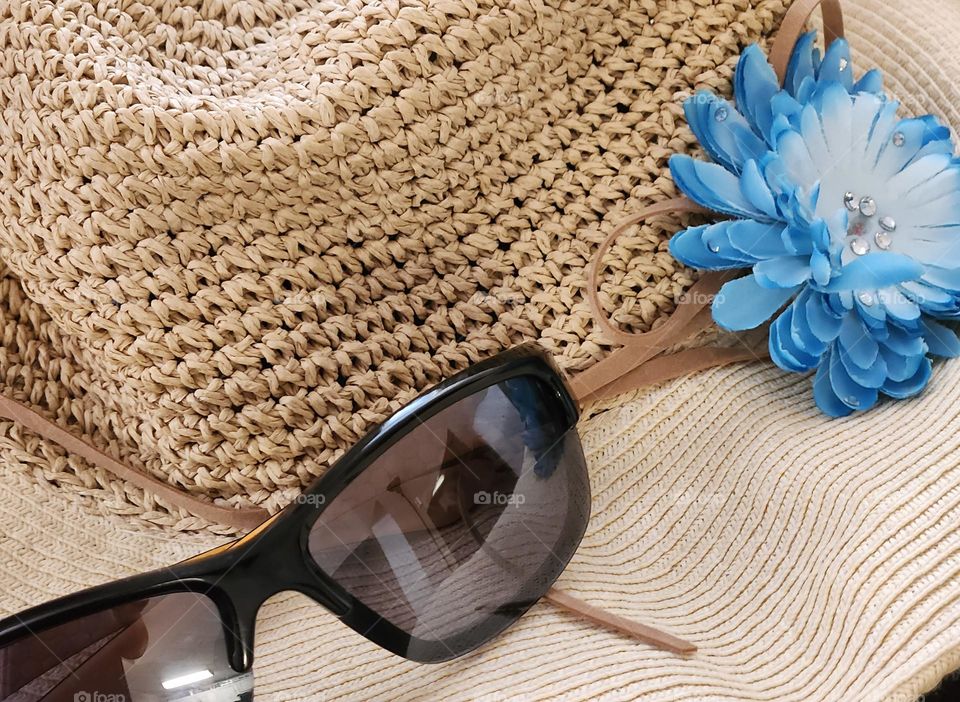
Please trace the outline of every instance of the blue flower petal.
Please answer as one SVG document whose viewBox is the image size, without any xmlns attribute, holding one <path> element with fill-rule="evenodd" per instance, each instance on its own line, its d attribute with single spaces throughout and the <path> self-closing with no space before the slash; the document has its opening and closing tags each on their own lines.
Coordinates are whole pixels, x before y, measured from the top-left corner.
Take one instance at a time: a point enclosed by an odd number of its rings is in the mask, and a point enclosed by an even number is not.
<svg viewBox="0 0 960 702">
<path fill-rule="evenodd" d="M 717 270 L 728 267 L 735 268 L 743 267 L 739 265 L 731 265 L 716 253 L 708 250 L 702 239 L 703 232 L 707 229 L 707 225 L 702 225 L 681 230 L 671 238 L 668 245 L 669 251 L 674 258 L 684 265 L 695 268 Z"/>
<path fill-rule="evenodd" d="M 797 132 L 791 129 L 780 134 L 776 143 L 778 155 L 776 169 L 782 172 L 784 177 L 801 189 L 811 189 L 820 179 L 821 175 L 809 152 L 802 136 Z M 764 173 L 770 181 L 771 177 L 770 173 Z"/>
<path fill-rule="evenodd" d="M 781 91 L 772 98 L 771 103 L 772 112 L 775 123 L 777 118 L 782 116 L 791 123 L 802 110 L 802 104 L 786 91 Z"/>
<path fill-rule="evenodd" d="M 951 309 L 955 306 L 956 297 L 945 290 L 916 281 L 908 281 L 898 286 L 903 295 L 914 302 L 924 311 L 938 310 L 943 311 Z"/>
<path fill-rule="evenodd" d="M 932 374 L 932 369 L 930 360 L 926 357 L 922 357 L 919 367 L 913 376 L 903 381 L 897 381 L 889 380 L 883 385 L 881 389 L 883 393 L 896 399 L 904 399 L 915 395 L 922 391 L 926 386 Z"/>
<path fill-rule="evenodd" d="M 821 356 L 809 354 L 797 345 L 792 338 L 791 333 L 793 314 L 793 306 L 791 305 L 770 325 L 768 344 L 771 359 L 778 367 L 791 372 L 805 372 L 817 367 Z"/>
<path fill-rule="evenodd" d="M 879 347 L 877 343 L 857 316 L 849 313 L 843 320 L 838 338 L 838 343 L 848 355 L 852 362 L 864 369 L 871 367 L 875 362 L 879 352 Z"/>
<path fill-rule="evenodd" d="M 832 266 L 829 256 L 819 250 L 815 250 L 811 255 L 810 263 L 811 275 L 814 281 L 821 286 L 825 285 L 829 282 L 832 271 Z"/>
<path fill-rule="evenodd" d="M 876 388 L 864 387 L 854 380 L 846 370 L 840 358 L 839 352 L 835 349 L 830 357 L 829 368 L 830 383 L 835 393 L 842 403 L 855 410 L 866 410 L 873 406 L 878 398 L 878 392 Z"/>
<path fill-rule="evenodd" d="M 900 121 L 894 128 L 885 142 L 877 158 L 874 171 L 876 176 L 883 179 L 889 179 L 899 172 L 918 155 L 919 151 L 931 141 L 941 141 L 931 138 L 929 122 L 921 118 L 909 118 Z M 894 143 L 893 134 L 902 135 L 903 141 L 899 145 Z"/>
<path fill-rule="evenodd" d="M 854 305 L 863 323 L 871 332 L 874 337 L 879 340 L 886 338 L 887 332 L 887 326 L 889 322 L 885 308 L 881 305 L 864 305 L 859 299 L 855 299 Z M 876 298 L 881 294 L 877 291 L 864 291 Z"/>
<path fill-rule="evenodd" d="M 918 305 L 901 294 L 894 288 L 887 288 L 889 289 L 879 291 L 878 296 L 883 308 L 890 319 L 903 324 L 909 325 L 919 319 L 920 315 L 920 310 Z"/>
<path fill-rule="evenodd" d="M 887 370 L 887 375 L 890 380 L 896 382 L 902 382 L 912 377 L 917 371 L 924 357 L 921 353 L 907 356 L 899 354 L 885 346 L 881 344 L 881 356 L 883 357 Z"/>
<path fill-rule="evenodd" d="M 849 44 L 844 38 L 838 38 L 831 43 L 826 52 L 821 63 L 817 78 L 821 82 L 834 81 L 843 86 L 846 91 L 850 91 L 853 86 L 853 72 Z"/>
<path fill-rule="evenodd" d="M 779 215 L 774 198 L 755 160 L 749 160 L 744 165 L 740 180 L 740 189 L 746 199 L 758 210 L 764 213 L 772 220 L 778 219 Z"/>
<path fill-rule="evenodd" d="M 881 153 L 887 146 L 893 142 L 898 120 L 897 111 L 899 104 L 895 101 L 889 100 L 881 103 L 872 121 L 864 151 L 864 164 L 875 164 Z M 857 99 L 858 105 L 862 99 L 872 103 L 879 102 L 879 98 L 859 95 Z"/>
<path fill-rule="evenodd" d="M 754 133 L 745 117 L 729 102 L 707 91 L 700 91 L 695 95 L 684 102 L 684 110 L 689 125 L 700 143 L 714 161 L 735 173 L 740 173 L 746 160 L 761 158 L 767 150 L 765 143 Z"/>
<path fill-rule="evenodd" d="M 845 266 L 838 276 L 821 288 L 825 291 L 832 292 L 882 288 L 918 278 L 924 273 L 924 268 L 910 257 L 890 252 L 876 252 L 855 259 Z"/>
<path fill-rule="evenodd" d="M 806 303 L 806 319 L 812 333 L 821 341 L 825 343 L 831 342 L 839 335 L 843 318 L 835 314 L 825 303 L 824 296 L 818 293 L 810 295 Z"/>
<path fill-rule="evenodd" d="M 960 339 L 953 330 L 935 321 L 927 319 L 921 322 L 923 337 L 931 354 L 939 356 L 953 358 L 960 357 Z"/>
<path fill-rule="evenodd" d="M 895 325 L 888 326 L 888 333 L 887 338 L 883 340 L 882 344 L 896 353 L 905 356 L 919 356 L 925 354 L 927 350 L 925 343 L 921 336 L 917 333 L 905 330 Z"/>
<path fill-rule="evenodd" d="M 887 381 L 887 368 L 883 356 L 878 354 L 872 365 L 866 368 L 861 367 L 853 361 L 843 347 L 838 346 L 836 349 L 845 370 L 853 381 L 866 388 L 878 389 Z"/>
<path fill-rule="evenodd" d="M 852 89 L 852 93 L 864 93 L 881 94 L 883 91 L 883 77 L 881 72 L 877 69 L 871 69 L 862 76 L 854 85 Z"/>
<path fill-rule="evenodd" d="M 781 90 L 776 74 L 758 45 L 754 44 L 747 47 L 739 59 L 734 78 L 734 89 L 736 104 L 744 113 L 756 133 L 767 138 L 772 121 L 771 98 Z"/>
<path fill-rule="evenodd" d="M 796 96 L 804 79 L 816 80 L 816 67 L 814 60 L 814 51 L 816 39 L 816 32 L 808 32 L 801 36 L 796 43 L 788 64 L 784 82 L 784 87 L 791 95 Z"/>
<path fill-rule="evenodd" d="M 937 266 L 927 265 L 924 269 L 921 279 L 924 282 L 942 289 L 955 292 L 960 292 L 960 268 L 948 269 Z"/>
<path fill-rule="evenodd" d="M 801 256 L 794 257 L 781 257 L 758 262 L 753 268 L 754 275 L 759 285 L 765 288 L 794 288 L 806 282 L 810 276 L 809 258 Z"/>
<path fill-rule="evenodd" d="M 900 197 L 902 207 L 913 209 L 940 200 L 954 192 L 960 190 L 960 165 L 953 161 L 950 166 L 934 177 L 904 193 Z"/>
<path fill-rule="evenodd" d="M 783 236 L 784 225 L 780 223 L 759 222 L 754 220 L 735 220 L 730 223 L 727 233 L 731 246 L 746 255 L 758 260 L 774 258 L 791 254 L 784 243 Z"/>
<path fill-rule="evenodd" d="M 788 115 L 781 113 L 774 116 L 769 132 L 769 138 L 773 144 L 778 144 L 781 137 L 787 134 L 796 132 L 795 125 Z"/>
<path fill-rule="evenodd" d="M 926 229 L 917 231 L 916 235 L 912 232 L 906 231 L 895 239 L 896 250 L 903 252 L 921 264 L 925 264 L 950 271 L 956 271 L 960 266 L 960 227 L 944 227 L 936 229 Z M 958 195 L 958 205 L 960 205 L 960 195 Z"/>
<path fill-rule="evenodd" d="M 800 85 L 795 94 L 795 98 L 802 104 L 809 103 L 813 99 L 817 92 L 819 85 L 815 78 L 807 77 L 801 81 Z"/>
<path fill-rule="evenodd" d="M 951 131 L 949 127 L 941 123 L 939 119 L 934 115 L 929 114 L 914 118 L 919 120 L 924 123 L 925 129 L 923 133 L 924 143 L 925 146 L 935 142 L 937 143 L 950 142 L 951 138 Z"/>
<path fill-rule="evenodd" d="M 940 154 L 952 155 L 953 149 L 952 142 L 947 138 L 941 138 L 928 141 L 914 156 L 909 163 L 914 162 L 929 155 Z"/>
<path fill-rule="evenodd" d="M 829 349 L 820 365 L 813 381 L 814 399 L 819 409 L 827 415 L 833 417 L 845 417 L 852 413 L 853 409 L 841 401 L 831 384 L 829 370 L 831 355 Z"/>
<path fill-rule="evenodd" d="M 728 220 L 713 224 L 691 227 L 674 235 L 668 244 L 671 255 L 685 265 L 701 269 L 722 270 L 748 267 L 758 262 L 763 249 L 758 245 L 756 253 L 751 254 L 747 248 L 734 245 L 732 235 L 744 229 L 763 229 L 766 225 L 750 220 Z"/>
<path fill-rule="evenodd" d="M 851 160 L 855 159 L 859 163 L 868 163 L 867 153 L 873 154 L 869 158 L 875 160 L 877 154 L 882 147 L 884 139 L 890 138 L 888 132 L 878 133 L 877 126 L 885 119 L 889 119 L 889 128 L 895 123 L 897 118 L 896 114 L 892 114 L 886 117 L 886 103 L 883 97 L 870 94 L 860 94 L 854 95 L 851 120 L 853 125 L 857 125 L 857 138 L 850 146 L 845 158 Z M 864 133 L 865 125 L 869 125 Z"/>
<path fill-rule="evenodd" d="M 812 359 L 819 359 L 829 345 L 814 334 L 807 318 L 807 310 L 811 298 L 817 297 L 818 293 L 812 293 L 809 288 L 805 288 L 788 308 L 791 313 L 790 338 L 797 348 L 806 354 Z M 809 364 L 810 369 L 816 365 L 815 360 Z"/>
<path fill-rule="evenodd" d="M 845 88 L 840 83 L 829 83 L 824 87 L 821 98 L 821 119 L 824 135 L 834 163 L 844 158 L 849 153 L 854 142 L 852 138 L 853 118 L 853 101 Z"/>
<path fill-rule="evenodd" d="M 807 104 L 800 113 L 799 124 L 801 133 L 812 162 L 816 164 L 830 165 L 833 161 L 824 134 L 820 116 L 813 105 Z"/>
<path fill-rule="evenodd" d="M 750 219 L 770 220 L 765 214 L 751 205 L 741 192 L 739 178 L 719 165 L 698 161 L 686 155 L 678 154 L 672 156 L 669 161 L 671 173 L 678 187 L 690 198 L 702 206 L 728 214 Z"/>
<path fill-rule="evenodd" d="M 912 162 L 899 172 L 893 175 L 887 182 L 887 188 L 892 192 L 905 195 L 922 186 L 949 168 L 953 163 L 952 155 L 942 154 L 930 154 Z"/>
<path fill-rule="evenodd" d="M 713 319 L 721 328 L 731 331 L 742 331 L 755 328 L 767 320 L 793 296 L 798 288 L 785 288 L 773 289 L 761 287 L 752 274 L 726 283 L 715 297 L 712 306 Z"/>
</svg>

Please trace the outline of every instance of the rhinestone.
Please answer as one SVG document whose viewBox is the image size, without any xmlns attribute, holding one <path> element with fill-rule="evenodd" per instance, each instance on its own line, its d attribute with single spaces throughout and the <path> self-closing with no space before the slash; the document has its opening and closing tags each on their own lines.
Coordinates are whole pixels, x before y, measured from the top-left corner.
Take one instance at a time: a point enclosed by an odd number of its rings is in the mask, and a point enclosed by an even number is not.
<svg viewBox="0 0 960 702">
<path fill-rule="evenodd" d="M 880 249 L 884 250 L 888 250 L 892 244 L 892 240 L 890 236 L 885 232 L 875 232 L 874 239 L 876 244 Z"/>
<path fill-rule="evenodd" d="M 843 202 L 847 209 L 851 211 L 856 211 L 859 206 L 857 202 L 855 194 L 849 191 L 844 194 Z"/>
<path fill-rule="evenodd" d="M 905 142 L 905 136 L 902 132 L 898 132 L 894 133 L 892 140 L 894 145 L 897 147 L 902 147 Z"/>
<path fill-rule="evenodd" d="M 863 222 L 857 222 L 853 224 L 849 231 L 850 234 L 856 236 L 860 236 L 864 233 L 865 227 Z"/>
<path fill-rule="evenodd" d="M 871 306 L 875 304 L 874 298 L 872 294 L 868 292 L 860 292 L 857 297 L 860 303 L 866 306 Z"/>
<path fill-rule="evenodd" d="M 876 214 L 877 208 L 875 200 L 869 196 L 865 196 L 860 200 L 859 207 L 862 214 L 868 217 L 871 217 Z"/>
<path fill-rule="evenodd" d="M 724 106 L 720 106 L 717 110 L 715 114 L 715 120 L 718 122 L 722 122 L 727 119 L 729 114 L 728 109 Z"/>
<path fill-rule="evenodd" d="M 848 406 L 853 407 L 858 407 L 860 403 L 856 397 L 852 396 L 848 396 L 844 401 Z"/>
<path fill-rule="evenodd" d="M 841 58 L 839 62 L 839 71 L 843 71 L 848 67 L 849 63 L 847 59 L 845 58 Z"/>
<path fill-rule="evenodd" d="M 881 218 L 879 223 L 881 228 L 886 231 L 889 232 L 895 231 L 897 226 L 895 220 L 889 216 L 885 216 Z"/>
<path fill-rule="evenodd" d="M 710 243 L 709 245 L 708 243 L 708 248 L 711 252 L 715 253 L 719 253 L 720 249 L 719 245 L 715 243 Z"/>
<path fill-rule="evenodd" d="M 870 246 L 868 242 L 861 238 L 856 238 L 851 243 L 851 249 L 853 253 L 859 256 L 864 255 L 870 251 Z"/>
</svg>

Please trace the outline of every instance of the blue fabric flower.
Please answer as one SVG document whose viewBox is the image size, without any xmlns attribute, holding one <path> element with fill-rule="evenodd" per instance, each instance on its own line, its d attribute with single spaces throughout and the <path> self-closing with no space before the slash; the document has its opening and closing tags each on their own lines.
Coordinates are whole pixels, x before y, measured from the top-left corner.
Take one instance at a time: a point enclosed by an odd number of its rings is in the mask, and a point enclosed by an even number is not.
<svg viewBox="0 0 960 702">
<path fill-rule="evenodd" d="M 923 390 L 931 374 L 930 355 L 960 356 L 960 341 L 952 330 L 934 320 L 960 317 L 960 163 L 955 159 L 949 130 L 932 116 L 898 119 L 898 104 L 884 96 L 879 73 L 873 70 L 854 82 L 847 42 L 837 39 L 821 58 L 812 33 L 798 41 L 782 88 L 760 48 L 750 45 L 738 62 L 734 85 L 736 105 L 708 92 L 700 92 L 684 104 L 689 125 L 714 163 L 677 155 L 669 163 L 677 186 L 696 203 L 733 217 L 727 221 L 685 229 L 670 241 L 671 254 L 688 266 L 710 270 L 751 268 L 753 273 L 724 285 L 711 307 L 716 324 L 733 332 L 757 327 L 779 312 L 769 331 L 771 359 L 783 369 L 800 373 L 816 369 L 813 392 L 819 408 L 833 417 L 872 407 L 880 394 L 903 399 Z"/>
</svg>

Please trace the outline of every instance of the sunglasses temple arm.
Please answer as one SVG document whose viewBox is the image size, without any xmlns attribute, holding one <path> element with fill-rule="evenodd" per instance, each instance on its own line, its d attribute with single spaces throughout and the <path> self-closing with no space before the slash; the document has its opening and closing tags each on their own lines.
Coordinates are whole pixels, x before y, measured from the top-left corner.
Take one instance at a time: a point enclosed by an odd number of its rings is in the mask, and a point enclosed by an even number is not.
<svg viewBox="0 0 960 702">
<path fill-rule="evenodd" d="M 562 590 L 552 587 L 543 598 L 556 606 L 573 613 L 591 622 L 617 631 L 631 637 L 662 649 L 682 654 L 692 654 L 698 649 L 694 644 L 654 628 L 612 613 L 587 603 Z"/>
</svg>

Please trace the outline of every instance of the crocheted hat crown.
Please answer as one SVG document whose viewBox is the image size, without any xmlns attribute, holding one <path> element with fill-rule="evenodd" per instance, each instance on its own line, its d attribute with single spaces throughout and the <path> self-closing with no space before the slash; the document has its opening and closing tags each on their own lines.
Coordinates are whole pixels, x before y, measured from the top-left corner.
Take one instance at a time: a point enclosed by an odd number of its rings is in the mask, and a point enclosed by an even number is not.
<svg viewBox="0 0 960 702">
<path fill-rule="evenodd" d="M 7 332 L 0 388 L 124 459 L 193 494 L 276 507 L 289 499 L 346 447 L 415 393 L 465 365 L 523 340 L 538 339 L 568 368 L 588 367 L 606 343 L 582 297 L 587 263 L 609 219 L 673 192 L 666 159 L 694 142 L 682 118 L 682 98 L 703 87 L 726 91 L 740 50 L 779 26 L 783 0 L 724 3 L 657 2 L 403 2 L 186 4 L 172 0 L 95 5 L 69 0 L 17 4 L 2 22 L 7 42 L 19 50 L 3 69 L 0 194 L 2 256 L 7 268 L 0 310 Z M 645 329 L 668 312 L 693 277 L 669 256 L 662 231 L 647 228 L 617 250 L 606 302 L 624 328 Z M 40 464 L 46 480 L 111 491 L 113 508 L 168 523 L 164 505 L 45 445 L 56 459 Z M 28 457 L 27 438 L 13 432 L 4 441 Z"/>
</svg>

